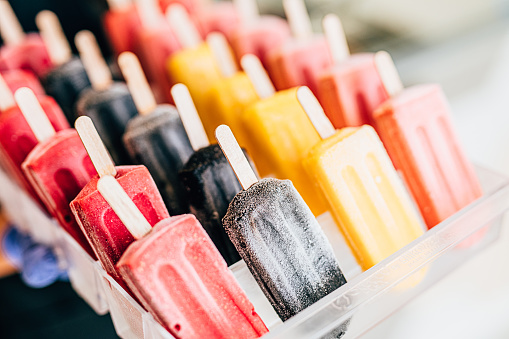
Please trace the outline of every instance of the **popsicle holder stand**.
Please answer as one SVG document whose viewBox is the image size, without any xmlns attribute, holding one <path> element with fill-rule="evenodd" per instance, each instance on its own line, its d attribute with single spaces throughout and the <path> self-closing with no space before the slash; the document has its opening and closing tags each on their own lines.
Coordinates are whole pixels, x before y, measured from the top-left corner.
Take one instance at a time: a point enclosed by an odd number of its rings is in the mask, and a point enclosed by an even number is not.
<svg viewBox="0 0 509 339">
<path fill-rule="evenodd" d="M 376 325 L 498 238 L 504 213 L 509 209 L 509 178 L 478 166 L 477 173 L 483 186 L 484 196 L 367 271 L 362 273 L 328 213 L 317 218 L 334 249 L 348 283 L 294 317 L 282 323 L 259 288 L 243 261 L 229 267 L 271 332 L 263 338 L 321 338 L 346 329 L 345 338 L 356 338 Z M 110 313 L 117 334 L 123 338 L 143 339 L 174 338 L 106 273 L 99 262 L 95 261 L 62 229 L 39 208 L 37 204 L 0 170 L 0 201 L 10 219 L 20 230 L 29 234 L 37 241 L 52 246 L 57 254 L 60 265 L 66 268 L 73 288 L 99 315 Z M 477 232 L 485 232 L 480 242 L 469 242 L 470 235 L 478 236 Z"/>
</svg>

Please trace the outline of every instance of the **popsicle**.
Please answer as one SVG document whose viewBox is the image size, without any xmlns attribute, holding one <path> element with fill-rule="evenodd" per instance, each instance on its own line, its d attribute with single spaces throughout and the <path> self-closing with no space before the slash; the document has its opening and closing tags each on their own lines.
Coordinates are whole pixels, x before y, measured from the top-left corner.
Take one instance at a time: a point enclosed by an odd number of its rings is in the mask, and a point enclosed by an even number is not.
<svg viewBox="0 0 509 339">
<path fill-rule="evenodd" d="M 141 24 L 136 6 L 129 0 L 107 0 L 109 10 L 104 14 L 103 21 L 104 30 L 115 53 L 117 55 L 125 51 L 135 52 L 137 30 Z"/>
<path fill-rule="evenodd" d="M 37 139 L 15 101 L 11 91 L 0 75 L 0 155 L 2 158 L 2 163 L 10 175 L 28 192 L 38 201 L 38 198 L 22 171 L 21 165 L 27 156 L 37 143 Z M 39 96 L 38 99 L 43 110 L 48 117 L 54 129 L 59 131 L 70 127 L 63 113 L 55 102 L 51 97 L 43 96 Z"/>
<path fill-rule="evenodd" d="M 90 118 L 86 117 L 79 117 L 76 122 L 76 129 L 87 151 L 98 174 L 88 183 L 69 205 L 78 223 L 85 234 L 91 246 L 105 270 L 109 274 L 124 287 L 129 291 L 119 274 L 115 266 L 126 249 L 135 239 L 101 195 L 97 190 L 97 184 L 100 177 L 110 175 L 115 178 L 142 212 L 150 225 L 154 225 L 161 220 L 170 217 L 155 184 L 147 169 L 143 166 L 123 166 L 115 167 Z"/>
<path fill-rule="evenodd" d="M 167 64 L 168 74 L 173 84 L 181 83 L 186 85 L 191 93 L 200 117 L 204 118 L 207 113 L 206 97 L 206 93 L 215 82 L 221 79 L 221 75 L 216 61 L 207 43 L 204 43 L 194 25 L 191 21 L 184 7 L 177 4 L 170 6 L 167 12 L 168 21 L 175 32 L 180 43 L 184 49 L 176 53 L 168 59 Z"/>
<path fill-rule="evenodd" d="M 346 283 L 345 279 L 334 256 L 332 249 L 314 216 L 290 181 L 269 178 L 259 181 L 249 165 L 229 128 L 223 124 L 216 131 L 218 142 L 235 172 L 244 189 L 233 199 L 223 220 L 226 231 L 264 293 L 280 317 L 284 321 L 306 308 Z"/>
<path fill-rule="evenodd" d="M 195 217 L 191 215 L 185 215 L 164 219 L 153 228 L 117 182 L 110 175 L 99 179 L 98 189 L 129 230 L 138 240 L 128 247 L 117 266 L 123 277 L 145 307 L 171 334 L 178 338 L 256 338 L 266 333 L 267 329 L 214 246 Z"/>
<path fill-rule="evenodd" d="M 320 135 L 322 140 L 310 150 L 309 155 L 303 160 L 312 182 L 317 183 L 331 206 L 331 210 L 339 225 L 360 266 L 366 270 L 423 234 L 423 229 L 420 217 L 417 213 L 412 202 L 374 129 L 368 125 L 346 128 L 336 131 L 328 119 L 317 100 L 308 88 L 303 87 L 298 90 L 298 98 Z"/>
<path fill-rule="evenodd" d="M 374 126 L 373 111 L 389 97 L 383 85 L 375 64 L 375 53 L 363 53 L 350 55 L 347 43 L 341 23 L 338 17 L 333 14 L 328 14 L 323 21 L 323 26 L 334 61 L 333 65 L 320 74 L 318 81 L 318 97 L 328 117 L 336 128 L 361 126 L 366 123 Z"/>
<path fill-rule="evenodd" d="M 404 90 L 391 58 L 386 52 L 379 52 L 376 56 L 376 61 L 386 89 L 391 97 L 375 110 L 374 116 L 382 139 L 395 165 L 402 172 L 429 229 L 433 227 L 470 203 L 482 196 L 482 189 L 473 167 L 465 155 L 452 125 L 449 106 L 440 86 L 432 84 L 414 86 Z"/>
<path fill-rule="evenodd" d="M 27 87 L 31 89 L 36 95 L 45 95 L 44 89 L 37 78 L 32 72 L 20 69 L 13 69 L 0 72 L 0 76 L 6 84 L 12 94 L 18 89 L 23 87 Z M 0 105 L 6 106 L 5 105 L 9 106 L 6 102 L 13 101 L 8 99 L 1 99 Z"/>
<path fill-rule="evenodd" d="M 175 3 L 180 4 L 185 7 L 186 10 L 192 15 L 199 10 L 199 8 L 206 5 L 210 3 L 210 0 L 159 0 L 159 6 L 163 14 L 167 11 L 168 7 Z"/>
<path fill-rule="evenodd" d="M 327 207 L 324 199 L 321 195 L 320 191 L 310 184 L 309 178 L 302 165 L 302 160 L 313 146 L 320 141 L 319 136 L 298 101 L 296 96 L 297 88 L 275 93 L 274 88 L 260 62 L 254 55 L 245 55 L 242 60 L 242 67 L 251 80 L 260 99 L 245 110 L 241 117 L 242 122 L 245 133 L 244 140 L 249 140 L 246 145 L 248 152 L 252 157 L 262 177 L 271 175 L 283 179 L 290 179 L 313 212 L 317 216 L 326 211 Z"/>
<path fill-rule="evenodd" d="M 53 12 L 45 10 L 37 14 L 36 18 L 36 22 L 44 42 L 47 47 L 49 55 L 54 66 L 49 72 L 42 77 L 42 82 L 47 94 L 53 97 L 61 107 L 70 123 L 73 123 L 76 117 L 75 109 L 75 105 L 80 93 L 91 85 L 84 67 L 80 59 L 72 56 L 72 52 L 60 25 L 58 18 Z"/>
<path fill-rule="evenodd" d="M 156 98 L 160 102 L 171 102 L 171 96 L 170 92 L 172 83 L 166 72 L 166 64 L 168 58 L 181 49 L 181 45 L 176 36 L 176 34 L 160 11 L 156 0 L 136 0 L 136 4 L 141 21 L 141 25 L 137 33 L 137 40 L 136 53 L 138 56 L 149 81 L 152 85 Z"/>
<path fill-rule="evenodd" d="M 202 37 L 206 37 L 209 33 L 216 32 L 221 33 L 228 38 L 230 37 L 240 24 L 241 19 L 237 10 L 231 2 L 223 1 L 204 1 L 204 4 L 197 6 L 197 10 L 192 14 L 193 20 Z"/>
<path fill-rule="evenodd" d="M 78 135 L 74 129 L 66 129 L 56 132 L 39 103 L 34 93 L 29 88 L 22 88 L 17 91 L 15 95 L 16 100 L 27 122 L 36 138 L 38 143 L 28 155 L 22 164 L 22 168 L 24 173 L 51 215 L 57 219 L 60 224 L 91 256 L 95 257 L 90 245 L 75 220 L 69 207 L 70 203 L 95 174 L 94 168 Z"/>
<path fill-rule="evenodd" d="M 24 69 L 32 72 L 39 76 L 44 75 L 52 66 L 51 60 L 48 54 L 46 47 L 39 34 L 35 33 L 25 34 L 12 9 L 8 1 L 0 1 L 0 34 L 5 45 L 0 48 L 0 71 L 15 69 Z"/>
<path fill-rule="evenodd" d="M 269 54 L 267 60 L 268 71 L 277 89 L 280 90 L 288 89 L 297 86 L 307 86 L 316 94 L 318 87 L 318 77 L 320 73 L 332 65 L 332 58 L 324 35 L 313 35 L 310 19 L 304 4 L 304 0 L 284 0 L 283 3 L 286 15 L 293 34 L 293 39 L 288 40 L 277 48 L 272 50 Z"/>
<path fill-rule="evenodd" d="M 178 174 L 193 152 L 189 139 L 175 107 L 167 104 L 157 105 L 136 56 L 129 52 L 123 52 L 119 58 L 119 64 L 123 73 L 138 110 L 139 114 L 128 122 L 123 138 L 126 148 L 134 161 L 147 167 L 153 178 L 171 215 L 183 214 L 189 211 L 186 200 L 186 196 L 179 179 Z"/>
<path fill-rule="evenodd" d="M 190 158 L 179 174 L 183 186 L 185 190 L 190 210 L 198 219 L 229 266 L 240 260 L 240 256 L 223 228 L 221 220 L 226 213 L 229 203 L 242 188 L 218 144 L 210 145 L 208 139 L 189 92 L 185 85 L 177 84 L 171 90 L 181 118 L 195 152 Z"/>
<path fill-rule="evenodd" d="M 113 82 L 110 71 L 102 56 L 98 45 L 92 33 L 88 31 L 81 31 L 76 36 L 75 41 L 92 86 L 92 87 L 82 92 L 76 105 L 76 109 L 78 116 L 87 116 L 92 119 L 115 163 L 123 165 L 132 163 L 128 153 L 124 146 L 122 139 L 127 124 L 130 119 L 137 115 L 137 110 L 131 95 L 126 85 L 120 82 Z"/>
<path fill-rule="evenodd" d="M 291 38 L 291 32 L 287 22 L 283 19 L 276 16 L 266 15 L 260 16 L 257 8 L 256 0 L 234 0 L 233 2 L 241 18 L 240 24 L 231 34 L 229 38 L 233 49 L 239 61 L 246 54 L 255 54 L 260 60 L 266 69 L 268 65 L 266 58 L 269 52 L 284 44 L 287 40 Z"/>
</svg>

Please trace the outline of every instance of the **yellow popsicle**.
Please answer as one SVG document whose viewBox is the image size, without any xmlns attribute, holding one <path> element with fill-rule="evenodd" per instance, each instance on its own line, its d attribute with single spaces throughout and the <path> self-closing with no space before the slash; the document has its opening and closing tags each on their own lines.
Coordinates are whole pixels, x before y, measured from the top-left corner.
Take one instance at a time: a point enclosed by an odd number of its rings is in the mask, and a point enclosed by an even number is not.
<svg viewBox="0 0 509 339">
<path fill-rule="evenodd" d="M 324 117 L 310 117 L 316 127 L 322 125 L 322 140 L 313 147 L 304 161 L 304 166 L 312 181 L 318 184 L 327 200 L 331 210 L 338 223 L 358 262 L 365 271 L 423 234 L 424 226 L 387 153 L 374 129 L 370 126 L 344 128 L 336 132 L 320 106 L 316 100 L 316 104 Z M 299 91 L 299 98 L 302 103 L 305 99 L 303 93 Z M 309 115 L 312 108 L 303 104 Z M 312 96 L 311 92 L 305 94 Z"/>
</svg>

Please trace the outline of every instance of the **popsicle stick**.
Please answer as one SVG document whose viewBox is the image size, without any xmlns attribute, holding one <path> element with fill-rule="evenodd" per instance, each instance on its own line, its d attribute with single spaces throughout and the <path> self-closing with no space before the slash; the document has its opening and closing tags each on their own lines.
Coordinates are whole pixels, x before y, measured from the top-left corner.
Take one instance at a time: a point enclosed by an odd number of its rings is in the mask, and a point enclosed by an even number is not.
<svg viewBox="0 0 509 339">
<path fill-rule="evenodd" d="M 46 47 L 51 60 L 54 65 L 60 65 L 70 60 L 72 56 L 72 52 L 58 18 L 55 13 L 45 10 L 38 13 L 36 17 L 36 24 Z"/>
<path fill-rule="evenodd" d="M 51 138 L 56 132 L 33 91 L 26 87 L 16 90 L 14 97 L 17 104 L 33 132 L 39 143 Z"/>
<path fill-rule="evenodd" d="M 196 151 L 210 144 L 208 138 L 189 91 L 185 85 L 181 84 L 177 84 L 171 88 L 171 93 L 173 98 L 192 147 Z"/>
<path fill-rule="evenodd" d="M 168 8 L 166 12 L 166 17 L 176 36 L 181 46 L 186 49 L 196 48 L 202 43 L 202 39 L 197 29 L 194 24 L 191 20 L 187 11 L 182 5 L 178 4 L 171 4 Z"/>
<path fill-rule="evenodd" d="M 140 115 L 145 115 L 154 111 L 157 107 L 157 103 L 143 71 L 137 56 L 130 52 L 122 52 L 118 59 L 119 66 L 126 81 L 127 85 L 135 103 L 137 109 Z"/>
<path fill-rule="evenodd" d="M 107 0 L 108 5 L 110 10 L 114 12 L 117 11 L 121 11 L 127 8 L 131 3 L 131 1 L 129 0 Z"/>
<path fill-rule="evenodd" d="M 77 33 L 75 37 L 75 43 L 80 55 L 80 57 L 91 83 L 93 88 L 99 91 L 104 90 L 111 86 L 113 82 L 110 70 L 101 53 L 100 49 L 92 32 L 84 30 Z"/>
<path fill-rule="evenodd" d="M 380 51 L 375 54 L 375 63 L 378 71 L 380 75 L 385 88 L 390 97 L 392 97 L 400 93 L 404 88 L 395 65 L 389 53 L 385 51 Z"/>
<path fill-rule="evenodd" d="M 211 49 L 216 62 L 223 77 L 227 78 L 233 76 L 238 70 L 232 51 L 224 35 L 217 32 L 213 32 L 208 35 L 206 39 L 207 43 Z"/>
<path fill-rule="evenodd" d="M 15 102 L 14 97 L 10 89 L 2 75 L 0 73 L 0 111 L 3 111 L 11 107 L 15 106 Z"/>
<path fill-rule="evenodd" d="M 299 39 L 305 39 L 310 38 L 313 34 L 311 22 L 308 12 L 305 5 L 304 0 L 283 0 L 283 4 L 284 10 L 294 38 Z"/>
<path fill-rule="evenodd" d="M 298 89 L 297 93 L 297 97 L 301 105 L 311 121 L 321 138 L 324 139 L 328 138 L 335 134 L 336 130 L 326 115 L 321 105 L 315 96 L 312 92 L 307 86 L 303 86 Z"/>
<path fill-rule="evenodd" d="M 215 132 L 216 139 L 218 142 L 225 156 L 229 162 L 244 190 L 246 190 L 254 184 L 258 182 L 258 178 L 252 168 L 239 145 L 230 128 L 226 125 L 220 125 Z"/>
<path fill-rule="evenodd" d="M 108 175 L 100 178 L 97 184 L 97 188 L 98 190 L 134 238 L 139 239 L 143 237 L 153 229 L 150 224 L 146 219 L 138 208 L 124 190 L 114 177 Z"/>
<path fill-rule="evenodd" d="M 13 45 L 21 43 L 25 38 L 25 34 L 13 10 L 8 1 L 2 0 L 0 2 L 0 34 L 3 40 L 6 45 Z"/>
<path fill-rule="evenodd" d="M 232 0 L 236 10 L 239 14 L 242 24 L 247 26 L 256 22 L 259 18 L 259 10 L 257 5 L 256 0 Z"/>
<path fill-rule="evenodd" d="M 255 55 L 247 54 L 242 57 L 241 61 L 241 65 L 244 71 L 247 75 L 252 83 L 258 96 L 263 99 L 273 96 L 276 92 L 275 88 L 271 80 L 263 66 L 260 60 Z"/>
<path fill-rule="evenodd" d="M 160 11 L 158 4 L 156 0 L 136 0 L 135 5 L 136 3 L 137 10 L 142 26 L 147 29 L 156 29 L 161 23 L 164 19 Z"/>
<path fill-rule="evenodd" d="M 115 166 L 109 153 L 103 143 L 92 121 L 89 117 L 83 116 L 77 119 L 75 123 L 75 127 L 84 146 L 96 170 L 100 177 L 108 175 L 115 177 L 117 173 Z"/>
<path fill-rule="evenodd" d="M 350 56 L 350 52 L 344 30 L 340 20 L 338 16 L 334 14 L 329 14 L 324 17 L 322 23 L 324 31 L 328 44 L 330 50 L 335 64 L 339 64 Z"/>
</svg>

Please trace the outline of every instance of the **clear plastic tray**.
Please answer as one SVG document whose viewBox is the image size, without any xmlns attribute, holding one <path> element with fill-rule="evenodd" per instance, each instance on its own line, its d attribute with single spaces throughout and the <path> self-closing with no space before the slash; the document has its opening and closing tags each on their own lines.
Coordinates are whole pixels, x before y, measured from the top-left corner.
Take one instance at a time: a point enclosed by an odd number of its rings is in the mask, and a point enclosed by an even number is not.
<svg viewBox="0 0 509 339">
<path fill-rule="evenodd" d="M 319 221 L 332 244 L 341 266 L 348 279 L 348 283 L 284 323 L 279 320 L 263 295 L 243 262 L 229 267 L 271 331 L 263 338 L 322 338 L 346 330 L 345 338 L 354 338 L 363 334 L 460 265 L 498 238 L 503 214 L 509 207 L 509 179 L 489 170 L 477 168 L 485 193 L 483 197 L 423 235 L 366 272 L 360 271 L 329 216 L 320 216 Z M 123 338 L 163 339 L 172 337 L 165 329 L 110 277 L 97 262 L 93 261 L 70 236 L 53 231 L 50 240 L 63 257 L 63 262 L 70 270 L 71 283 L 76 290 L 100 315 L 109 310 L 118 335 Z M 17 192 L 0 190 L 0 201 L 10 200 L 5 206 L 9 215 L 28 224 L 41 223 L 40 214 L 35 219 L 33 214 L 19 209 L 20 204 L 12 199 Z M 471 244 L 468 239 L 472 234 L 485 230 L 482 240 Z M 27 231 L 34 232 L 34 226 L 26 226 Z M 0 171 L 0 185 L 5 181 Z M 47 216 L 45 223 L 54 224 Z"/>
</svg>

